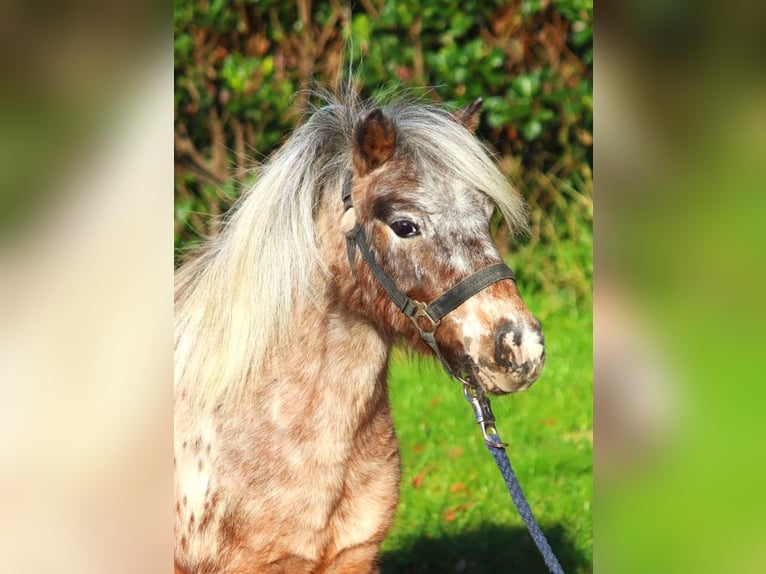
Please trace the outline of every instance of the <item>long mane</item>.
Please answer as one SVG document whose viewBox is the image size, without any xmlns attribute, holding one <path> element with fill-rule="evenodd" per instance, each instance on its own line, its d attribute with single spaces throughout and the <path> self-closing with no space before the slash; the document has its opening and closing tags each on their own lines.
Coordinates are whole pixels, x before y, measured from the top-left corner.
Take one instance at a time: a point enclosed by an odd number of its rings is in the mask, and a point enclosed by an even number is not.
<svg viewBox="0 0 766 574">
<path fill-rule="evenodd" d="M 263 166 L 255 184 L 243 194 L 219 234 L 209 240 L 193 259 L 182 266 L 176 274 L 175 297 L 175 389 L 184 393 L 201 409 L 241 396 L 245 388 L 256 383 L 270 346 L 286 335 L 283 328 L 295 307 L 314 296 L 313 288 L 324 269 L 313 222 L 324 192 L 336 194 L 339 202 L 343 176 L 351 164 L 351 139 L 355 124 L 380 103 L 360 101 L 355 95 L 333 96 L 325 93 L 306 123 L 299 127 L 272 159 Z M 384 107 L 384 113 L 395 123 L 403 149 L 414 158 L 423 173 L 436 173 L 465 183 L 468 188 L 481 190 L 497 205 L 513 232 L 526 228 L 524 204 L 494 164 L 484 146 L 442 108 L 399 102 Z"/>
</svg>

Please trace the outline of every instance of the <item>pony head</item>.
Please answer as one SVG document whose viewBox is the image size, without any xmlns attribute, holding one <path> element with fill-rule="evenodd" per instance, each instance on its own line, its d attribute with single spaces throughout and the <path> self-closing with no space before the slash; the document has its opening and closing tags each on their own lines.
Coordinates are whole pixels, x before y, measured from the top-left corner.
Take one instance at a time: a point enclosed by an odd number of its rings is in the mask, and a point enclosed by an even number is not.
<svg viewBox="0 0 766 574">
<path fill-rule="evenodd" d="M 481 101 L 477 101 L 455 115 L 430 106 L 394 106 L 384 109 L 376 108 L 361 115 L 351 134 L 352 200 L 354 209 L 345 213 L 338 231 L 347 231 L 352 224 L 361 226 L 375 260 L 402 293 L 417 301 L 430 302 L 476 271 L 503 262 L 490 234 L 490 220 L 498 207 L 513 231 L 524 227 L 524 205 L 472 132 L 477 124 Z M 467 372 L 487 393 L 500 394 L 527 389 L 540 375 L 546 357 L 540 323 L 527 309 L 513 279 L 502 279 L 475 294 L 445 316 L 434 331 L 437 346 L 451 370 Z M 349 308 L 363 315 L 388 337 L 408 340 L 413 348 L 429 353 L 414 323 L 404 316 L 360 257 L 329 265 L 338 292 Z"/>
</svg>

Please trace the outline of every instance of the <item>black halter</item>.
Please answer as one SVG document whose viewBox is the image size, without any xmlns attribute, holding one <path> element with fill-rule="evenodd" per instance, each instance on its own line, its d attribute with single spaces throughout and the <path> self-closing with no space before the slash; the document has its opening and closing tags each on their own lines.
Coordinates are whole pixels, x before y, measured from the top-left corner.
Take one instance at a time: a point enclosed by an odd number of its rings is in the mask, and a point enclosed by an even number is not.
<svg viewBox="0 0 766 574">
<path fill-rule="evenodd" d="M 377 262 L 367 243 L 365 234 L 359 223 L 355 222 L 354 227 L 346 232 L 347 252 L 350 265 L 354 269 L 355 254 L 357 247 L 375 277 L 399 309 L 413 322 L 421 337 L 436 354 L 449 374 L 463 380 L 459 373 L 450 366 L 442 354 L 435 339 L 435 332 L 441 321 L 445 316 L 474 295 L 491 285 L 503 279 L 516 280 L 512 270 L 503 263 L 494 264 L 475 272 L 458 283 L 428 304 L 411 298 L 397 288 L 390 276 L 383 270 Z M 345 177 L 342 194 L 344 212 L 353 207 L 351 192 L 352 172 L 348 171 Z M 420 323 L 428 322 L 425 328 Z"/>
</svg>

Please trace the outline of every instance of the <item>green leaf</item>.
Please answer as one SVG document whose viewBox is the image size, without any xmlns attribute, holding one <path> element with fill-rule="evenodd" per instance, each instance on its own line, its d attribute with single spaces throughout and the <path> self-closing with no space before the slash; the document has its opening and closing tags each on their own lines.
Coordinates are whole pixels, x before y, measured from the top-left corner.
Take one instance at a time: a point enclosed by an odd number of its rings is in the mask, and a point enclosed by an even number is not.
<svg viewBox="0 0 766 574">
<path fill-rule="evenodd" d="M 523 134 L 524 138 L 528 141 L 533 141 L 541 135 L 543 131 L 543 127 L 541 122 L 535 119 L 526 123 L 523 128 Z"/>
</svg>

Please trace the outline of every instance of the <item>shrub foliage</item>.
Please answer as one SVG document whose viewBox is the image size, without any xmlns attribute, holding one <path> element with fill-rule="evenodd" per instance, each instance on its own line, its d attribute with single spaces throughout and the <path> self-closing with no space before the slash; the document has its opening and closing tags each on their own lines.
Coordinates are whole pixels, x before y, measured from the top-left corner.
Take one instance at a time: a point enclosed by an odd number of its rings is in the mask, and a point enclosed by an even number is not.
<svg viewBox="0 0 766 574">
<path fill-rule="evenodd" d="M 236 198 L 254 166 L 272 153 L 301 117 L 307 105 L 305 88 L 317 85 L 336 87 L 349 67 L 359 75 L 363 95 L 378 95 L 382 91 L 419 87 L 418 96 L 456 107 L 482 96 L 485 106 L 478 134 L 497 154 L 501 167 L 516 184 L 531 206 L 532 234 L 521 247 L 514 246 L 517 273 L 528 289 L 550 290 L 578 300 L 589 300 L 592 270 L 592 0 L 426 0 L 361 0 L 352 7 L 342 1 L 220 0 L 175 0 L 175 246 L 179 258 L 193 245 L 219 227 L 222 214 Z M 501 240 L 510 247 L 508 235 L 499 230 Z"/>
</svg>

